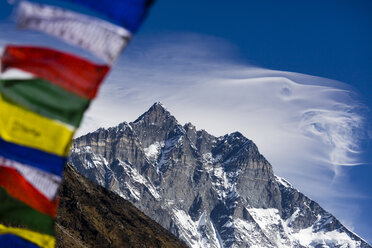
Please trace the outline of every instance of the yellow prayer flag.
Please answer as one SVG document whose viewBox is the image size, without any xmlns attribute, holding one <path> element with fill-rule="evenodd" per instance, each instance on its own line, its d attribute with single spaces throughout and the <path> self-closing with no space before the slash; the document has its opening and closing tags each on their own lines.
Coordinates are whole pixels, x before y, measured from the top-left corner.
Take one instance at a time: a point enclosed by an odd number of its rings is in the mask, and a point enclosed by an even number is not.
<svg viewBox="0 0 372 248">
<path fill-rule="evenodd" d="M 20 106 L 11 103 L 5 100 L 0 93 L 0 135 L 4 140 L 24 146 L 35 148 L 43 151 L 61 156 L 67 156 L 69 151 L 70 145 L 74 132 L 67 126 L 30 111 Z"/>
<path fill-rule="evenodd" d="M 44 234 L 42 234 L 32 231 L 26 229 L 10 227 L 7 227 L 1 224 L 0 225 L 0 235 L 7 234 L 11 234 L 16 235 L 37 245 L 43 248 L 54 248 L 55 246 L 55 238 L 52 236 Z"/>
</svg>

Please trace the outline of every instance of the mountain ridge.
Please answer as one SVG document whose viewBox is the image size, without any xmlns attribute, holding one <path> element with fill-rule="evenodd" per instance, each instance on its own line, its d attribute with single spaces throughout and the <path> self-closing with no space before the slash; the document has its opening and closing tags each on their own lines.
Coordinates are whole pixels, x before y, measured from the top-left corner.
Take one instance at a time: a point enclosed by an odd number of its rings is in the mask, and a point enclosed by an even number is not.
<svg viewBox="0 0 372 248">
<path fill-rule="evenodd" d="M 215 137 L 204 130 L 197 130 L 190 122 L 182 126 L 161 103 L 156 103 L 132 123 L 123 122 L 113 128 L 101 129 L 78 138 L 74 142 L 70 161 L 78 171 L 92 180 L 112 190 L 131 202 L 142 211 L 185 242 L 191 247 L 318 247 L 371 247 L 367 243 L 344 227 L 336 218 L 324 210 L 316 203 L 275 176 L 271 165 L 259 152 L 256 144 L 238 132 L 219 137 Z"/>
<path fill-rule="evenodd" d="M 89 181 L 78 173 L 69 164 L 65 166 L 63 183 L 59 191 L 60 202 L 58 212 L 56 224 L 56 247 L 62 247 L 66 248 L 79 247 L 149 247 L 158 248 L 163 247 L 174 248 L 187 247 L 167 231 L 134 207 L 132 204 L 106 189 Z"/>
</svg>

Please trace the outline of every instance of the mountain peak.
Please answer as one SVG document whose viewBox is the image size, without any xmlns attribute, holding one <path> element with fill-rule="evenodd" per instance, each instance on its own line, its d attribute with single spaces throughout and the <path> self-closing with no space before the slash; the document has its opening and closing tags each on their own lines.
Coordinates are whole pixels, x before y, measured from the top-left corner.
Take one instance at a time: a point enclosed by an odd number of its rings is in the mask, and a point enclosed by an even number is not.
<svg viewBox="0 0 372 248">
<path fill-rule="evenodd" d="M 229 137 L 238 138 L 246 138 L 243 134 L 238 131 L 236 131 L 228 135 Z"/>
<path fill-rule="evenodd" d="M 158 111 L 160 110 L 168 112 L 166 106 L 162 103 L 159 101 L 157 102 L 156 102 L 150 107 L 148 111 Z"/>
<path fill-rule="evenodd" d="M 144 121 L 150 124 L 157 125 L 164 123 L 164 121 L 170 118 L 175 119 L 161 102 L 156 102 L 143 114 L 134 121 L 133 123 L 137 123 L 143 121 Z"/>
<path fill-rule="evenodd" d="M 155 106 L 160 106 L 164 108 L 165 108 L 164 104 L 160 101 L 156 102 L 152 105 Z"/>
<path fill-rule="evenodd" d="M 145 148 L 156 142 L 164 142 L 168 137 L 172 131 L 176 129 L 180 126 L 175 117 L 171 115 L 164 105 L 159 102 L 156 102 L 143 114 L 136 120 L 130 124 L 133 128 L 139 140 Z"/>
</svg>

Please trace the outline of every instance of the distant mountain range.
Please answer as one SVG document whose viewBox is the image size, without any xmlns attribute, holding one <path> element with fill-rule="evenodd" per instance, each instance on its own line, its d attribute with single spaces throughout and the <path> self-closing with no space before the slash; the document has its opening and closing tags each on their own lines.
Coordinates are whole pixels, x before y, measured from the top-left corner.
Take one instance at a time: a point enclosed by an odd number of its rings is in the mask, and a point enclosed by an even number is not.
<svg viewBox="0 0 372 248">
<path fill-rule="evenodd" d="M 185 242 L 190 247 L 261 247 L 359 247 L 366 248 L 371 246 L 340 223 L 337 219 L 314 202 L 298 191 L 285 180 L 274 175 L 271 165 L 259 152 L 255 144 L 238 132 L 219 137 L 215 137 L 203 130 L 198 130 L 191 124 L 181 125 L 166 109 L 162 104 L 156 103 L 135 121 L 130 123 L 122 123 L 115 127 L 98 130 L 78 138 L 74 142 L 69 161 L 78 172 L 131 202 L 144 213 Z"/>
</svg>

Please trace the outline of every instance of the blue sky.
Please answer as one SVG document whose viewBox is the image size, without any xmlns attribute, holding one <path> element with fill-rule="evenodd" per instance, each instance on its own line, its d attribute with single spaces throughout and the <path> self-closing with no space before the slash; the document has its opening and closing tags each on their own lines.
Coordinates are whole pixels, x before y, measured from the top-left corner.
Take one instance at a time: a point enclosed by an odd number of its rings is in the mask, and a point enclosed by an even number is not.
<svg viewBox="0 0 372 248">
<path fill-rule="evenodd" d="M 113 69 L 112 73 L 102 88 L 99 96 L 86 116 L 81 133 L 102 126 L 112 126 L 121 121 L 132 121 L 155 101 L 161 100 L 181 122 L 190 121 L 213 134 L 218 135 L 238 130 L 257 143 L 261 152 L 271 162 L 276 173 L 290 180 L 295 186 L 318 202 L 359 235 L 372 243 L 372 179 L 372 147 L 371 142 L 372 74 L 370 70 L 372 60 L 372 1 L 270 1 L 266 0 L 254 1 L 235 0 L 231 1 L 192 0 L 186 1 L 160 0 L 154 6 L 147 20 Z M 83 53 L 54 39 L 35 32 L 17 32 L 9 18 L 12 6 L 4 0 L 0 0 L 0 47 L 7 42 L 29 43 L 54 46 Z M 85 10 L 54 0 L 39 1 L 70 7 L 81 12 Z M 354 166 L 343 166 L 339 164 L 359 164 Z M 348 153 L 352 148 L 360 153 Z"/>
</svg>

